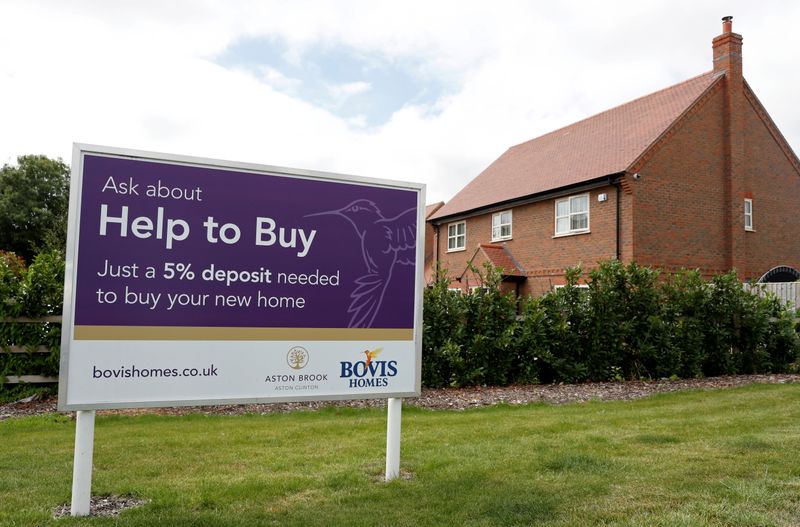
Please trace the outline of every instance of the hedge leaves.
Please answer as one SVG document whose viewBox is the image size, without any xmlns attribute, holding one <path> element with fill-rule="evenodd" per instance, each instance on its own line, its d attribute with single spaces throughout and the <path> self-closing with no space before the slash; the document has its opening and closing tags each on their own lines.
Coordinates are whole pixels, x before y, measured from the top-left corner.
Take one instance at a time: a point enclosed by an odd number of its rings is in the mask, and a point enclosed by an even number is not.
<svg viewBox="0 0 800 527">
<path fill-rule="evenodd" d="M 435 283 L 425 291 L 422 380 L 429 387 L 617 380 L 692 377 L 735 374 L 785 372 L 797 368 L 800 340 L 796 331 L 796 312 L 769 294 L 765 299 L 746 290 L 733 272 L 704 281 L 696 270 L 663 276 L 651 268 L 611 260 L 602 263 L 585 277 L 588 288 L 576 287 L 583 274 L 578 267 L 567 271 L 567 286 L 539 298 L 523 298 L 516 302 L 513 296 L 499 293 L 500 273 L 494 269 L 472 270 L 481 276 L 484 288 L 468 296 L 449 290 L 445 274 L 440 272 Z"/>
</svg>

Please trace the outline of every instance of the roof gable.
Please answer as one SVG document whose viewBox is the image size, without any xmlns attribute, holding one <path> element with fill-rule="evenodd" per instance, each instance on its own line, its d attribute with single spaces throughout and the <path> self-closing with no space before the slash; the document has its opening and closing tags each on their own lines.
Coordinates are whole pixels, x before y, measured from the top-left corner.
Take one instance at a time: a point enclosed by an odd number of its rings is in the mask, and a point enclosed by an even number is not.
<svg viewBox="0 0 800 527">
<path fill-rule="evenodd" d="M 438 219 L 576 184 L 625 171 L 681 117 L 720 77 L 712 71 L 648 95 L 510 148 L 435 213 L 431 219 Z"/>
<path fill-rule="evenodd" d="M 526 277 L 525 271 L 521 268 L 505 245 L 491 244 L 479 244 L 472 256 L 467 262 L 467 266 L 460 276 L 461 279 L 470 269 L 470 265 L 475 265 L 477 258 L 479 264 L 488 261 L 494 267 L 500 269 L 501 274 L 504 278 L 509 277 Z"/>
<path fill-rule="evenodd" d="M 757 115 L 762 121 L 773 138 L 798 174 L 800 174 L 800 160 L 774 122 L 771 117 L 750 86 L 745 79 L 744 84 L 744 93 L 746 98 Z"/>
</svg>

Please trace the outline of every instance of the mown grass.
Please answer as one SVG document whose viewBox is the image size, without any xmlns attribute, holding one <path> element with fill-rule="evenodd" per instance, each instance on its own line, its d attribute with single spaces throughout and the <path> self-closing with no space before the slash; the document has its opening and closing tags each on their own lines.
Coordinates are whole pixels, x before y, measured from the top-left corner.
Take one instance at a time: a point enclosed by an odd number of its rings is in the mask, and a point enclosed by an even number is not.
<svg viewBox="0 0 800 527">
<path fill-rule="evenodd" d="M 264 416 L 102 416 L 97 418 L 93 494 L 131 494 L 149 501 L 145 506 L 123 512 L 118 518 L 52 518 L 53 508 L 69 501 L 74 425 L 69 417 L 54 415 L 0 421 L 0 525 L 252 526 L 257 525 L 515 526 L 781 526 L 800 525 L 800 385 L 758 385 L 734 390 L 684 392 L 628 402 L 499 407 L 461 412 L 404 409 L 401 466 L 407 478 L 384 484 L 385 415 L 384 411 L 339 409 Z"/>
</svg>

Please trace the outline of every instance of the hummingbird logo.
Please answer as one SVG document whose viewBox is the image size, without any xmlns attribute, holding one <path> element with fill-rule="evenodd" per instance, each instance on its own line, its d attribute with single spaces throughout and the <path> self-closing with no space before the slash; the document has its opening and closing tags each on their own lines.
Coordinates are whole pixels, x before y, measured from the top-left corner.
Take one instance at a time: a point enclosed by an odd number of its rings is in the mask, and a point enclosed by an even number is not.
<svg viewBox="0 0 800 527">
<path fill-rule="evenodd" d="M 369 368 L 369 365 L 376 356 L 380 354 L 383 350 L 382 348 L 376 348 L 375 350 L 369 351 L 371 350 L 366 350 L 363 352 L 366 356 L 366 361 L 365 367 Z"/>
<path fill-rule="evenodd" d="M 391 281 L 395 266 L 402 265 L 414 265 L 416 256 L 416 231 L 417 213 L 416 208 L 411 208 L 391 218 L 385 217 L 373 201 L 365 199 L 358 199 L 340 209 L 305 215 L 309 217 L 327 215 L 336 216 L 346 219 L 351 225 L 360 240 L 360 249 L 366 273 L 355 280 L 355 288 L 350 295 L 351 301 L 348 310 L 350 317 L 348 328 L 367 328 L 371 327 L 382 305 L 387 288 Z"/>
</svg>

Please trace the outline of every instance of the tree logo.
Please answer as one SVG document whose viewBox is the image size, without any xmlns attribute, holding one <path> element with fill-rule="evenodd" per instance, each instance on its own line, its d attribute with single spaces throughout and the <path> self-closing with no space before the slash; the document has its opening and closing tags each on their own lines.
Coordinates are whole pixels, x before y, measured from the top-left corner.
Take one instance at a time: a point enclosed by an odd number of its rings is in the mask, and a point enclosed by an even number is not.
<svg viewBox="0 0 800 527">
<path fill-rule="evenodd" d="M 287 363 L 291 368 L 297 370 L 302 369 L 309 363 L 309 353 L 305 348 L 298 346 L 294 346 L 287 352 Z"/>
</svg>

